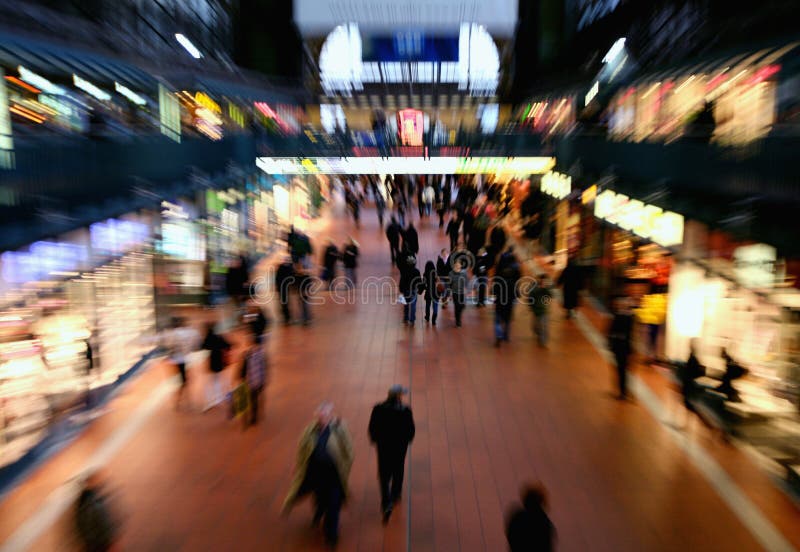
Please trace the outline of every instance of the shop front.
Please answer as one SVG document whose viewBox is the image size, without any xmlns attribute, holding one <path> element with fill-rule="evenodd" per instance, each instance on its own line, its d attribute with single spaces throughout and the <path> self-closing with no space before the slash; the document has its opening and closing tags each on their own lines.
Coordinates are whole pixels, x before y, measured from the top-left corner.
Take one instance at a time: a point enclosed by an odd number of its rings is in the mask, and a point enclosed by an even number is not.
<svg viewBox="0 0 800 552">
<path fill-rule="evenodd" d="M 24 250 L 7 252 L 2 255 L 3 308 L 0 317 L 0 416 L 3 446 L 0 450 L 0 483 L 4 482 L 13 465 L 53 433 L 57 424 L 73 427 L 81 424 L 81 414 L 95 406 L 121 378 L 125 377 L 151 348 L 140 338 L 153 334 L 155 323 L 152 280 L 152 255 L 148 252 L 150 228 L 147 222 L 133 216 L 125 219 L 111 219 L 62 237 L 59 241 L 37 242 Z"/>
</svg>

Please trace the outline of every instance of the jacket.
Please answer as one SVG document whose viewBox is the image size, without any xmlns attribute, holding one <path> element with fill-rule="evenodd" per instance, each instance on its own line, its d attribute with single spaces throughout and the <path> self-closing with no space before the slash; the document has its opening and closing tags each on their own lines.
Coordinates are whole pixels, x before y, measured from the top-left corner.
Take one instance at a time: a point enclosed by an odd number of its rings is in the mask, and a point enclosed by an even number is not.
<svg viewBox="0 0 800 552">
<path fill-rule="evenodd" d="M 418 253 L 419 249 L 418 232 L 412 227 L 410 227 L 405 230 L 403 234 L 403 238 L 404 242 L 403 247 L 412 253 L 416 255 Z"/>
<path fill-rule="evenodd" d="M 330 456 L 334 460 L 345 500 L 348 496 L 348 480 L 353 461 L 353 451 L 351 438 L 345 424 L 339 420 L 333 420 L 330 425 L 331 432 L 327 444 L 327 451 Z M 282 509 L 284 513 L 293 507 L 299 497 L 299 492 L 306 475 L 310 458 L 316 445 L 320 432 L 319 424 L 315 421 L 308 425 L 304 430 L 298 445 L 294 475 L 287 495 L 284 501 Z"/>
<path fill-rule="evenodd" d="M 467 275 L 465 271 L 454 271 L 456 270 L 450 272 L 450 277 L 449 275 L 451 289 L 453 294 L 461 297 L 465 296 L 466 292 L 467 282 Z"/>
<path fill-rule="evenodd" d="M 424 284 L 420 271 L 415 267 L 409 267 L 402 271 L 398 287 L 401 294 L 407 298 L 411 298 L 420 293 Z"/>
<path fill-rule="evenodd" d="M 396 223 L 392 223 L 387 226 L 386 233 L 387 238 L 391 245 L 395 245 L 399 244 L 400 239 L 402 231 L 401 227 Z"/>
<path fill-rule="evenodd" d="M 374 406 L 371 415 L 368 428 L 369 438 L 381 451 L 401 453 L 405 451 L 415 435 L 415 426 L 411 409 L 407 405 L 387 399 L 387 400 Z"/>
</svg>

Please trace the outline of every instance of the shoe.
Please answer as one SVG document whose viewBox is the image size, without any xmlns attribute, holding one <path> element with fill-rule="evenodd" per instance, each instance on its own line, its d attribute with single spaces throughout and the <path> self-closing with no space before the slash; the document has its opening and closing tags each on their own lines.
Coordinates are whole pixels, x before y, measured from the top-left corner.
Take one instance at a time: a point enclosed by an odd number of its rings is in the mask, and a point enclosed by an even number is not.
<svg viewBox="0 0 800 552">
<path fill-rule="evenodd" d="M 383 513 L 382 520 L 383 524 L 387 524 L 391 516 L 393 509 L 391 505 L 383 509 Z"/>
<path fill-rule="evenodd" d="M 436 319 L 433 319 L 433 321 L 431 323 L 432 326 L 436 326 Z"/>
<path fill-rule="evenodd" d="M 425 322 L 429 322 L 429 320 L 430 322 L 429 317 L 426 317 L 424 318 Z"/>
</svg>

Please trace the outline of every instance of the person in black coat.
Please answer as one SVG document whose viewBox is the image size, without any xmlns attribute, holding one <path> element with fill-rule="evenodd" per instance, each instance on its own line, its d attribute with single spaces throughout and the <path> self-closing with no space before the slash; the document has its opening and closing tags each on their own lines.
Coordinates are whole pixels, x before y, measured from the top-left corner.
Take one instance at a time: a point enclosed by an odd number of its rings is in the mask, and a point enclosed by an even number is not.
<svg viewBox="0 0 800 552">
<path fill-rule="evenodd" d="M 681 388 L 681 392 L 686 409 L 691 412 L 696 411 L 692 402 L 698 393 L 698 389 L 696 380 L 706 375 L 706 369 L 699 361 L 696 354 L 696 343 L 693 341 L 690 346 L 690 354 L 685 364 L 678 368 L 677 375 Z"/>
<path fill-rule="evenodd" d="M 519 262 L 510 247 L 506 252 L 501 255 L 498 262 L 493 284 L 495 299 L 495 346 L 499 347 L 502 341 L 508 342 L 510 338 L 510 326 L 512 318 L 517 284 L 521 275 Z"/>
<path fill-rule="evenodd" d="M 419 251 L 419 245 L 418 234 L 413 224 L 414 223 L 409 222 L 408 226 L 403 233 L 403 248 L 409 252 L 416 256 Z"/>
<path fill-rule="evenodd" d="M 291 314 L 289 302 L 290 298 L 290 292 L 295 283 L 294 267 L 290 258 L 287 258 L 278 266 L 275 277 L 275 287 L 278 292 L 282 312 L 283 322 L 287 325 L 291 323 Z"/>
<path fill-rule="evenodd" d="M 322 280 L 326 282 L 328 286 L 329 290 L 335 277 L 336 275 L 336 264 L 340 257 L 338 249 L 331 239 L 325 250 L 323 260 L 323 267 Z"/>
<path fill-rule="evenodd" d="M 420 271 L 416 267 L 416 258 L 409 253 L 405 256 L 403 261 L 399 263 L 401 273 L 398 287 L 400 293 L 404 299 L 404 323 L 413 326 L 415 322 L 416 318 L 417 295 L 421 292 L 424 284 Z"/>
<path fill-rule="evenodd" d="M 616 298 L 614 305 L 614 315 L 608 333 L 608 340 L 609 348 L 614 355 L 618 380 L 618 400 L 626 400 L 628 396 L 627 387 L 627 381 L 628 363 L 632 348 L 631 343 L 634 320 L 630 298 L 626 297 Z"/>
<path fill-rule="evenodd" d="M 574 314 L 574 310 L 578 307 L 578 298 L 580 290 L 582 286 L 582 272 L 574 258 L 569 258 L 566 266 L 559 277 L 558 284 L 563 286 L 563 306 L 567 313 L 567 318 L 571 318 Z"/>
<path fill-rule="evenodd" d="M 393 507 L 401 498 L 404 474 L 405 459 L 408 446 L 415 436 L 415 427 L 412 411 L 408 406 L 402 403 L 402 395 L 407 393 L 407 389 L 399 385 L 393 385 L 389 390 L 387 400 L 374 406 L 371 415 L 368 428 L 370 440 L 377 447 L 379 476 L 381 496 L 381 506 L 384 522 L 387 522 L 392 512 Z"/>
<path fill-rule="evenodd" d="M 488 277 L 489 269 L 491 265 L 489 255 L 486 250 L 481 248 L 476 259 L 474 270 L 474 276 L 476 277 L 477 295 L 477 308 L 483 308 L 486 302 L 488 283 Z"/>
<path fill-rule="evenodd" d="M 342 251 L 342 259 L 346 275 L 348 289 L 357 286 L 357 277 L 356 270 L 359 251 L 357 242 L 351 237 Z"/>
<path fill-rule="evenodd" d="M 437 269 L 432 261 L 428 261 L 425 267 L 423 277 L 425 289 L 424 295 L 425 303 L 425 321 L 430 322 L 435 327 L 438 315 L 438 308 L 441 294 L 438 288 L 440 284 L 437 274 Z M 432 310 L 432 319 L 431 316 L 431 308 Z"/>
<path fill-rule="evenodd" d="M 461 221 L 456 217 L 451 217 L 451 218 L 447 225 L 446 232 L 449 237 L 450 243 L 450 249 L 454 251 L 457 247 L 459 239 Z"/>
<path fill-rule="evenodd" d="M 516 506 L 509 514 L 506 525 L 506 535 L 509 546 L 510 552 L 550 552 L 554 550 L 555 534 L 555 529 L 546 512 L 546 495 L 544 489 L 539 485 L 525 486 L 521 493 L 522 506 Z"/>
<path fill-rule="evenodd" d="M 403 230 L 394 216 L 392 216 L 389 224 L 386 229 L 386 235 L 390 245 L 391 259 L 392 264 L 396 264 L 400 251 L 400 241 Z"/>
</svg>

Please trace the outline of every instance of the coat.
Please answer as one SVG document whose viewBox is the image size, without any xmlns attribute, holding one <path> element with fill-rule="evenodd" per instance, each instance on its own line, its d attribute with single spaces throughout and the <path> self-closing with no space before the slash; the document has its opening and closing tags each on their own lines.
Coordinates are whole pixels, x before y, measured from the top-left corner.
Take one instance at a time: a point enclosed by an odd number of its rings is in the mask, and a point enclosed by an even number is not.
<svg viewBox="0 0 800 552">
<path fill-rule="evenodd" d="M 415 436 L 415 426 L 411 409 L 402 403 L 388 400 L 374 406 L 371 415 L 368 428 L 369 437 L 381 453 L 396 454 L 404 454 L 409 444 Z"/>
<path fill-rule="evenodd" d="M 563 285 L 563 305 L 565 309 L 571 310 L 578 306 L 578 300 L 579 292 L 582 286 L 582 277 L 581 268 L 571 260 L 564 269 L 559 277 L 558 284 Z"/>
<path fill-rule="evenodd" d="M 345 500 L 348 496 L 348 480 L 353 461 L 353 450 L 350 435 L 344 423 L 339 420 L 334 420 L 330 426 L 331 431 L 327 444 L 327 451 L 334 460 Z M 320 431 L 318 422 L 312 422 L 304 430 L 298 445 L 295 470 L 289 490 L 283 504 L 282 510 L 286 512 L 293 507 L 299 497 L 299 492 L 306 476 L 310 458 L 315 448 Z"/>
</svg>

